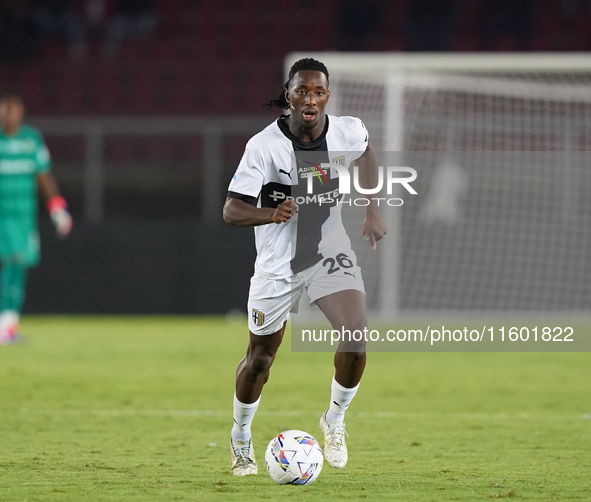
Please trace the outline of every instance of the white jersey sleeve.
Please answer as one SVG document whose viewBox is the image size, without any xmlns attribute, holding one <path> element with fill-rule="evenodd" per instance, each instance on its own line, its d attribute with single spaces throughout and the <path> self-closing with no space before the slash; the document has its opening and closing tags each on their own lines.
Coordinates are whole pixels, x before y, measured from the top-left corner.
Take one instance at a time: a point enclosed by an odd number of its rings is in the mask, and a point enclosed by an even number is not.
<svg viewBox="0 0 591 502">
<path fill-rule="evenodd" d="M 265 169 L 263 157 L 258 147 L 249 141 L 236 171 L 229 185 L 228 191 L 230 196 L 237 195 L 246 196 L 247 202 L 256 203 L 256 199 L 258 198 L 264 183 L 264 173 Z"/>
<path fill-rule="evenodd" d="M 340 118 L 342 122 L 349 134 L 347 134 L 347 141 L 350 145 L 350 151 L 363 153 L 367 148 L 369 141 L 369 134 L 363 123 L 359 118 L 350 116 L 342 116 Z"/>
</svg>

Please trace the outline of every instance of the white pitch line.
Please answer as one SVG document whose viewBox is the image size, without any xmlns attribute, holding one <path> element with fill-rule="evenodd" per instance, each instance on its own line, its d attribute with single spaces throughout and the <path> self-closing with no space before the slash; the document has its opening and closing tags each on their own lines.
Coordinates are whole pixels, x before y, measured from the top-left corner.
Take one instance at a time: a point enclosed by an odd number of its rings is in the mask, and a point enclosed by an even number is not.
<svg viewBox="0 0 591 502">
<path fill-rule="evenodd" d="M 43 408 L 21 408 L 19 413 L 27 415 L 58 416 L 89 416 L 112 417 L 176 417 L 180 418 L 211 417 L 226 417 L 231 416 L 231 409 L 225 410 L 187 410 L 163 409 L 159 410 L 151 409 L 65 409 Z M 511 414 L 507 413 L 454 413 L 432 412 L 393 412 L 389 411 L 357 412 L 348 411 L 347 415 L 359 418 L 396 419 L 403 420 L 411 418 L 416 419 L 437 417 L 441 418 L 473 420 L 491 420 L 520 419 L 524 420 L 573 419 L 591 420 L 591 413 L 581 414 L 542 414 L 520 413 Z M 288 417 L 317 416 L 322 411 L 307 411 L 259 410 L 256 416 L 271 417 Z"/>
</svg>

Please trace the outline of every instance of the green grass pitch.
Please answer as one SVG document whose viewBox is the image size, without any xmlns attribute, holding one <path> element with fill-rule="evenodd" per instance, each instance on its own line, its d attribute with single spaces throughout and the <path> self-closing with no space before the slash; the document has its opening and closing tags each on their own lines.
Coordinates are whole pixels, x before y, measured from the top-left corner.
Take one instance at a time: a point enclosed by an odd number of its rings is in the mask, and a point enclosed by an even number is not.
<svg viewBox="0 0 591 502">
<path fill-rule="evenodd" d="M 252 428 L 261 472 L 256 477 L 234 478 L 229 471 L 229 434 L 235 366 L 243 355 L 247 340 L 245 324 L 230 324 L 219 318 L 88 318 L 28 317 L 21 326 L 29 341 L 23 346 L 0 347 L 0 501 L 76 501 L 80 500 L 167 501 L 237 501 L 282 500 L 305 501 L 485 501 L 498 498 L 517 500 L 591 500 L 591 367 L 588 354 L 566 353 L 379 353 L 369 354 L 365 377 L 347 416 L 349 463 L 341 472 L 325 466 L 318 480 L 310 486 L 278 486 L 266 475 L 263 449 L 275 434 L 286 429 L 303 429 L 321 439 L 317 421 L 328 403 L 333 355 L 326 353 L 291 353 L 288 339 L 280 351 Z"/>
</svg>

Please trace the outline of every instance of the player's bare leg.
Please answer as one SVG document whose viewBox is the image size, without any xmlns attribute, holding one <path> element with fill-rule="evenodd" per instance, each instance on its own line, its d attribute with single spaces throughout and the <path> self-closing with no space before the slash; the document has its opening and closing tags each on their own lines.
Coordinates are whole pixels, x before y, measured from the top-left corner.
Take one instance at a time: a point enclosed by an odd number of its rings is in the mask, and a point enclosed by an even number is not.
<svg viewBox="0 0 591 502">
<path fill-rule="evenodd" d="M 328 295 L 318 300 L 318 305 L 335 330 L 340 330 L 344 328 L 350 331 L 359 330 L 363 331 L 367 326 L 367 316 L 366 297 L 362 292 L 355 290 L 346 290 Z M 366 364 L 365 341 L 362 340 L 358 342 L 345 340 L 340 343 L 334 358 L 335 370 L 335 380 L 344 387 L 351 388 L 359 384 Z"/>
<path fill-rule="evenodd" d="M 3 260 L 0 269 L 0 304 L 3 308 L 0 312 L 0 345 L 7 345 L 15 343 L 22 340 L 18 334 L 19 320 L 25 294 L 25 287 L 27 268 L 23 263 L 13 260 Z"/>
<path fill-rule="evenodd" d="M 271 366 L 276 356 L 277 351 L 282 341 L 287 323 L 285 323 L 280 330 L 270 335 L 256 335 L 249 331 L 250 339 L 246 355 L 240 362 L 237 369 L 236 380 L 236 394 L 239 400 L 244 403 L 254 403 L 260 397 L 263 386 L 268 381 Z"/>
<path fill-rule="evenodd" d="M 334 359 L 335 373 L 331 388 L 331 399 L 329 408 L 320 420 L 320 427 L 324 435 L 325 457 L 329 466 L 341 469 L 347 464 L 348 456 L 345 439 L 346 432 L 344 420 L 345 412 L 356 393 L 366 364 L 365 340 L 356 341 L 352 340 L 341 340 Z M 326 296 L 318 301 L 319 306 L 335 330 L 363 331 L 367 326 L 367 311 L 365 295 L 358 290 L 346 290 Z"/>
<path fill-rule="evenodd" d="M 254 454 L 250 427 L 258 406 L 263 386 L 268 380 L 271 368 L 285 331 L 286 324 L 285 322 L 280 330 L 270 335 L 256 335 L 249 331 L 250 339 L 246 355 L 239 363 L 236 376 L 236 391 L 234 396 L 233 415 L 234 423 L 231 436 L 232 471 L 234 475 L 240 476 L 258 474 L 258 469 Z"/>
</svg>

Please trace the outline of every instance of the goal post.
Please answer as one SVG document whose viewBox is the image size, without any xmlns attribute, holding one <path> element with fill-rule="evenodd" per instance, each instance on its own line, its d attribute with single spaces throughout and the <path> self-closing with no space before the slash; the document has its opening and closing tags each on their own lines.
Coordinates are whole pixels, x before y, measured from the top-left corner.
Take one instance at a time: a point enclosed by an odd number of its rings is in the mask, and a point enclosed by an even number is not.
<svg viewBox="0 0 591 502">
<path fill-rule="evenodd" d="M 338 115 L 354 115 L 364 120 L 374 149 L 386 152 L 402 152 L 418 166 L 418 196 L 406 201 L 399 211 L 382 211 L 390 232 L 379 245 L 378 257 L 362 266 L 371 311 L 383 318 L 430 313 L 587 313 L 591 307 L 591 77 L 591 56 L 584 54 L 524 54 L 326 53 L 292 53 L 285 58 L 285 72 L 296 60 L 310 56 L 325 63 L 330 73 L 331 98 L 326 112 Z M 364 247 L 353 245 L 362 263 L 367 252 Z"/>
</svg>

